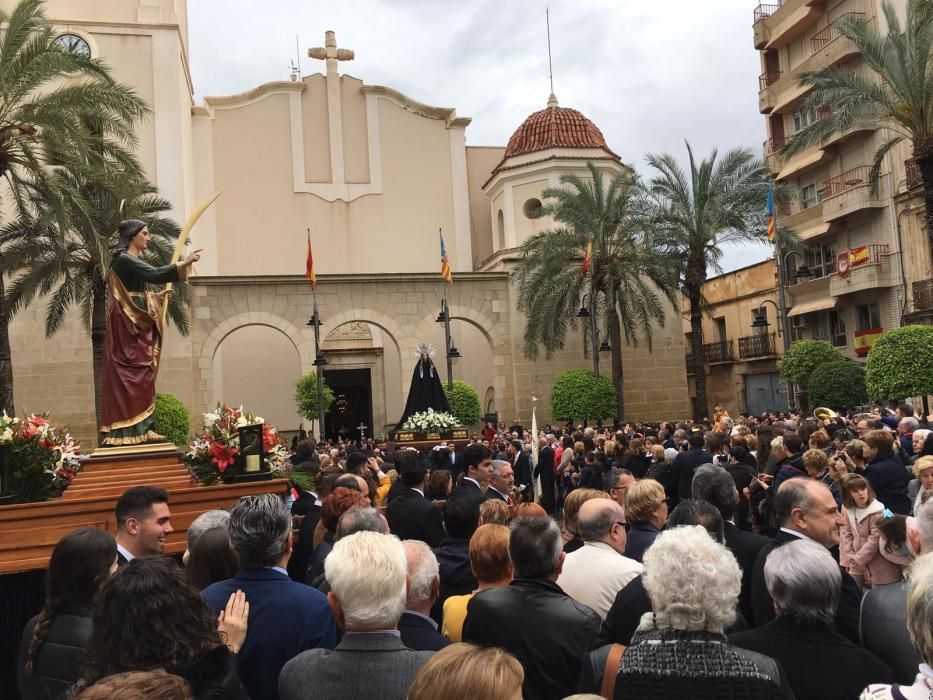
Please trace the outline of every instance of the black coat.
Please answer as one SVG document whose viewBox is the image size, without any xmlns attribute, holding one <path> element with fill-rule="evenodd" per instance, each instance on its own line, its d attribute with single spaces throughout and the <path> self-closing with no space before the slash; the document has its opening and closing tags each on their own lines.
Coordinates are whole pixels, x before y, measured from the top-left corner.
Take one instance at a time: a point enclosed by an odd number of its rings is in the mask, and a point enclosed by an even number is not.
<svg viewBox="0 0 933 700">
<path fill-rule="evenodd" d="M 434 553 L 438 561 L 440 581 L 440 594 L 431 611 L 431 617 L 440 624 L 442 620 L 444 602 L 451 596 L 471 594 L 478 586 L 478 582 L 472 572 L 469 553 L 469 539 L 449 538 L 442 539 L 440 546 L 434 549 Z"/>
<path fill-rule="evenodd" d="M 911 503 L 908 494 L 908 485 L 913 475 L 903 465 L 898 458 L 892 456 L 884 457 L 878 456 L 865 467 L 864 475 L 874 491 L 877 499 L 896 514 L 910 515 Z"/>
<path fill-rule="evenodd" d="M 548 580 L 515 578 L 506 588 L 491 589 L 477 594 L 469 601 L 463 632 L 463 641 L 503 648 L 517 658 L 525 670 L 523 693 L 524 700 L 551 700 L 574 694 L 580 681 L 585 657 L 597 645 L 600 619 L 593 610 L 569 597 L 554 583 Z"/>
<path fill-rule="evenodd" d="M 320 512 L 320 505 L 315 505 L 319 500 L 316 494 L 299 489 L 298 496 L 291 506 L 291 514 L 294 516 L 303 516 L 315 508 Z"/>
<path fill-rule="evenodd" d="M 441 511 L 433 501 L 429 500 L 416 490 L 411 488 L 407 488 L 391 501 L 387 507 L 385 513 L 391 532 L 403 540 L 411 539 L 424 541 L 432 548 L 439 546 L 444 536 Z"/>
<path fill-rule="evenodd" d="M 398 626 L 402 642 L 407 648 L 417 651 L 437 651 L 450 644 L 449 640 L 445 639 L 431 622 L 406 610 L 399 621 Z"/>
<path fill-rule="evenodd" d="M 773 541 L 761 549 L 756 559 L 752 577 L 750 594 L 753 613 L 753 625 L 760 627 L 775 618 L 773 601 L 766 587 L 763 570 L 768 554 L 776 548 L 788 542 L 796 541 L 799 537 L 780 530 Z M 850 575 L 841 566 L 841 592 L 835 619 L 835 630 L 857 645 L 860 641 L 859 634 L 859 622 L 861 599 L 861 594 L 857 585 Z"/>
<path fill-rule="evenodd" d="M 526 490 L 531 488 L 532 480 L 532 473 L 530 455 L 523 450 L 518 455 L 513 466 L 515 482 L 518 485 L 526 485 Z"/>
<path fill-rule="evenodd" d="M 751 600 L 751 590 L 752 576 L 759 552 L 772 541 L 769 538 L 750 532 L 741 529 L 731 522 L 724 522 L 725 545 L 732 552 L 742 571 L 741 591 L 739 598 L 739 609 L 747 620 L 752 620 L 753 616 Z"/>
<path fill-rule="evenodd" d="M 631 522 L 628 531 L 625 549 L 623 555 L 640 563 L 641 563 L 645 552 L 654 542 L 660 533 L 660 530 L 652 524 L 647 522 Z"/>
<path fill-rule="evenodd" d="M 692 449 L 677 455 L 672 464 L 672 478 L 677 484 L 677 501 L 692 498 L 692 482 L 695 470 L 701 465 L 714 463 L 713 455 L 701 449 Z M 670 509 L 674 508 L 677 503 L 670 503 Z"/>
<path fill-rule="evenodd" d="M 184 678 L 191 686 L 195 700 L 249 700 L 249 697 L 238 675 L 237 658 L 226 646 L 219 646 L 196 661 L 170 670 L 172 674 Z"/>
<path fill-rule="evenodd" d="M 729 639 L 731 644 L 763 654 L 781 662 L 788 682 L 797 698 L 817 698 L 821 700 L 847 700 L 858 697 L 862 690 L 871 683 L 894 683 L 893 670 L 876 656 L 834 631 L 831 626 L 820 623 L 798 623 L 783 615 L 756 629 L 730 634 Z"/>
<path fill-rule="evenodd" d="M 309 505 L 307 498 L 303 506 L 304 512 L 304 518 L 299 527 L 298 540 L 294 547 L 287 566 L 288 575 L 294 580 L 302 583 L 306 581 L 307 570 L 313 553 L 313 542 L 315 529 L 321 518 L 321 505 L 315 505 L 313 499 Z M 294 507 L 300 502 L 296 500 L 293 506 L 293 514 L 296 515 Z"/>
<path fill-rule="evenodd" d="M 37 617 L 30 619 L 23 632 L 18 657 L 18 684 L 23 700 L 53 700 L 66 691 L 80 678 L 80 663 L 92 630 L 92 609 L 88 607 L 68 608 L 54 618 L 34 660 L 32 676 L 26 678 L 23 673 L 26 656 L 31 644 Z"/>
</svg>

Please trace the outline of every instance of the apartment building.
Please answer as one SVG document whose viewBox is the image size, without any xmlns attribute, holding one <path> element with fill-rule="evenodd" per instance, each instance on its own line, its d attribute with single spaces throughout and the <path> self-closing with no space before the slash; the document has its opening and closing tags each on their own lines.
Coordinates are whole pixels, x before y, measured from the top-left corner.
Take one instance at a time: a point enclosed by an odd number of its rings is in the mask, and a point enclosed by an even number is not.
<svg viewBox="0 0 933 700">
<path fill-rule="evenodd" d="M 777 367 L 777 361 L 783 354 L 783 333 L 778 312 L 776 267 L 772 259 L 707 279 L 701 290 L 707 303 L 703 317 L 703 364 L 707 390 L 707 415 L 712 416 L 714 406 L 722 406 L 734 416 L 744 412 L 758 414 L 766 410 L 784 410 L 787 406 L 786 392 Z M 696 395 L 692 358 L 689 354 L 692 343 L 689 302 L 684 296 L 681 301 L 689 393 L 693 405 Z"/>
<path fill-rule="evenodd" d="M 878 190 L 872 194 L 867 180 L 876 149 L 890 136 L 884 125 L 838 133 L 825 142 L 787 159 L 780 153 L 787 140 L 819 116 L 803 107 L 810 90 L 798 84 L 799 74 L 833 65 L 869 74 L 856 47 L 838 32 L 837 21 L 851 15 L 885 32 L 879 0 L 787 0 L 774 4 L 759 4 L 753 14 L 754 45 L 760 54 L 759 107 L 767 122 L 767 138 L 763 145 L 766 161 L 777 181 L 797 192 L 794 200 L 778 208 L 778 225 L 796 231 L 804 250 L 785 255 L 787 305 L 792 339 L 825 339 L 853 360 L 864 358 L 881 333 L 901 325 L 912 304 L 908 284 L 930 277 L 928 244 L 922 246 L 916 237 L 926 238 L 922 223 L 922 199 L 919 213 L 911 197 L 905 149 L 890 153 L 884 164 Z M 911 261 L 905 261 L 904 250 L 914 250 Z M 903 8 L 907 0 L 896 0 Z"/>
</svg>

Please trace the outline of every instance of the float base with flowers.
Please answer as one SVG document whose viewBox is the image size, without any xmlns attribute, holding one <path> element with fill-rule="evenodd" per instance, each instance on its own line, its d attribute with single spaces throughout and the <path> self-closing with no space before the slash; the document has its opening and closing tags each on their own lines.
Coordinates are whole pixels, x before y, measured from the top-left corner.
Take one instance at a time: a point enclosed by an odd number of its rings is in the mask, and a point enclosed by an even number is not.
<svg viewBox="0 0 933 700">
<path fill-rule="evenodd" d="M 462 447 L 468 440 L 468 432 L 453 415 L 445 412 L 436 412 L 430 409 L 414 414 L 405 421 L 401 429 L 396 432 L 394 437 L 397 443 L 406 447 L 413 447 L 421 451 L 429 451 L 440 442 L 454 442 L 458 447 Z"/>
<path fill-rule="evenodd" d="M 24 439 L 33 440 L 34 449 L 45 449 L 41 468 L 49 474 L 48 500 L 0 506 L 0 574 L 27 571 L 46 568 L 53 547 L 65 534 L 82 527 L 97 527 L 116 533 L 114 510 L 118 498 L 129 487 L 141 485 L 160 486 L 168 491 L 174 531 L 169 536 L 164 550 L 169 554 L 183 553 L 186 547 L 186 532 L 191 522 L 203 512 L 213 509 L 229 509 L 243 496 L 265 493 L 285 493 L 289 486 L 289 465 L 277 466 L 269 480 L 225 483 L 222 477 L 201 483 L 193 474 L 194 469 L 177 446 L 167 443 L 95 450 L 90 456 L 81 457 L 79 447 L 46 416 L 18 420 L 16 429 L 11 421 L 0 430 L 0 440 L 5 434 L 11 440 L 19 429 Z M 288 454 L 272 444 L 266 458 L 288 462 Z M 280 440 L 271 426 L 271 437 Z M 50 463 L 48 453 L 56 458 Z"/>
</svg>

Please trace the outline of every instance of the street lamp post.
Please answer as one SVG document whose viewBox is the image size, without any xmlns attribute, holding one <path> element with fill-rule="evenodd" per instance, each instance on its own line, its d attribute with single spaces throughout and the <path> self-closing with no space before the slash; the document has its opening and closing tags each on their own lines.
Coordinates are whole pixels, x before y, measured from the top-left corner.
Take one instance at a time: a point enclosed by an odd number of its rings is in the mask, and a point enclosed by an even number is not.
<svg viewBox="0 0 933 700">
<path fill-rule="evenodd" d="M 328 363 L 322 352 L 320 346 L 320 327 L 322 324 L 319 314 L 315 296 L 313 304 L 313 313 L 311 318 L 306 324 L 314 327 L 315 353 L 315 358 L 313 365 L 316 369 L 316 380 L 319 416 L 318 417 L 318 439 L 319 443 L 324 441 L 325 426 L 323 388 L 323 366 Z"/>
<path fill-rule="evenodd" d="M 442 303 L 442 308 L 440 314 L 436 317 L 436 322 L 444 324 L 445 338 L 445 354 L 447 366 L 447 385 L 448 391 L 452 390 L 453 384 L 452 372 L 453 360 L 462 357 L 462 355 L 453 343 L 450 328 L 450 314 L 447 300 L 446 293 Z"/>
<path fill-rule="evenodd" d="M 600 376 L 599 365 L 599 350 L 596 323 L 595 295 L 592 293 L 584 296 L 581 303 L 581 307 L 576 316 L 582 319 L 589 319 L 591 348 L 593 365 L 593 371 L 596 376 Z M 589 299 L 589 308 L 587 308 L 587 299 Z"/>
</svg>

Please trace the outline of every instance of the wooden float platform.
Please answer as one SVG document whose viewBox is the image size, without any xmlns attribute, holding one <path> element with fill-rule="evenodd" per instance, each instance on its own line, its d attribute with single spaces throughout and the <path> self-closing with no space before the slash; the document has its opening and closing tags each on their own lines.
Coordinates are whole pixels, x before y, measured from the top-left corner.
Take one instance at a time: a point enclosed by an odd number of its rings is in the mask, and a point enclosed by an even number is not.
<svg viewBox="0 0 933 700">
<path fill-rule="evenodd" d="M 192 479 L 179 451 L 174 445 L 159 444 L 124 448 L 99 449 L 82 460 L 82 469 L 60 498 L 43 502 L 0 506 L 0 574 L 27 571 L 46 568 L 53 548 L 63 536 L 81 527 L 97 527 L 116 533 L 114 509 L 119 496 L 130 487 L 145 484 L 164 488 L 168 491 L 173 531 L 167 539 L 165 553 L 180 553 L 186 550 L 186 532 L 192 521 L 206 510 L 231 508 L 241 496 L 263 493 L 284 493 L 288 486 L 287 480 L 281 479 L 243 483 L 202 486 Z"/>
</svg>

